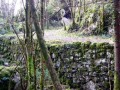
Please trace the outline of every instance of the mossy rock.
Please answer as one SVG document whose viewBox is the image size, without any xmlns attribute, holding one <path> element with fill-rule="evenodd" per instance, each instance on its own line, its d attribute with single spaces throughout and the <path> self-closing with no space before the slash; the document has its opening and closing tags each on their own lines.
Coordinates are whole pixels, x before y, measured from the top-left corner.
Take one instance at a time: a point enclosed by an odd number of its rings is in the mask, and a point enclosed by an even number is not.
<svg viewBox="0 0 120 90">
<path fill-rule="evenodd" d="M 73 45 L 77 48 L 81 47 L 81 42 L 74 42 Z"/>
<path fill-rule="evenodd" d="M 14 90 L 15 82 L 11 80 L 11 74 L 15 72 L 15 68 L 17 67 L 13 66 L 8 67 L 4 66 L 0 66 L 0 90 L 8 90 L 9 84 L 10 82 L 10 90 Z M 20 68 L 19 66 L 18 68 Z"/>
<path fill-rule="evenodd" d="M 100 47 L 100 49 L 103 48 L 104 48 L 104 43 L 98 43 L 95 45 L 97 46 L 95 47 L 99 49 Z"/>
<path fill-rule="evenodd" d="M 5 70 L 3 72 L 3 69 L 0 73 L 0 78 L 5 77 L 9 77 L 10 75 L 9 71 Z"/>
<path fill-rule="evenodd" d="M 0 79 L 4 77 L 10 77 L 11 73 L 13 73 L 15 68 L 15 66 L 8 67 L 2 66 L 0 66 Z"/>
<path fill-rule="evenodd" d="M 50 47 L 49 51 L 52 52 L 56 51 L 55 50 L 55 46 L 50 46 Z"/>
<path fill-rule="evenodd" d="M 109 82 L 104 81 L 106 82 L 104 82 L 104 87 L 107 89 L 109 89 Z"/>
<path fill-rule="evenodd" d="M 90 49 L 95 49 L 96 47 L 96 43 L 94 43 L 90 45 Z"/>
<path fill-rule="evenodd" d="M 89 48 L 91 44 L 91 43 L 92 42 L 88 41 L 84 43 L 85 47 L 85 48 L 89 49 Z"/>
</svg>

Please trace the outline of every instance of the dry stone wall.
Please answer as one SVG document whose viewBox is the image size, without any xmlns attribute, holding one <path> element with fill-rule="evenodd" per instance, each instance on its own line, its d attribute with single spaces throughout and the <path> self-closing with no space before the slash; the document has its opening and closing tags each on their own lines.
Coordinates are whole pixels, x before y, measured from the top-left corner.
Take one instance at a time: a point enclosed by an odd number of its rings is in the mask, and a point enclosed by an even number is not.
<svg viewBox="0 0 120 90">
<path fill-rule="evenodd" d="M 95 90 L 110 90 L 110 88 L 113 88 L 113 81 L 114 63 L 113 59 L 114 57 L 113 46 L 107 43 L 93 43 L 89 42 L 83 43 L 77 42 L 79 43 L 67 44 L 63 46 L 51 46 L 49 49 L 52 58 L 54 63 L 54 66 L 59 74 L 60 79 L 63 84 L 68 84 L 72 87 L 70 88 L 78 88 L 81 90 L 87 90 L 87 87 L 89 86 L 85 86 L 91 82 L 92 82 L 95 87 Z"/>
<path fill-rule="evenodd" d="M 78 42 L 77 43 L 61 45 L 48 45 L 48 48 L 52 59 L 54 63 L 54 66 L 58 73 L 62 84 L 66 84 L 70 86 L 72 88 L 76 88 L 79 90 L 113 90 L 113 82 L 114 64 L 114 46 L 107 43 L 94 43 L 88 42 L 84 43 Z M 6 51 L 8 50 L 10 45 L 12 44 L 6 41 L 0 40 L 0 53 L 6 52 L 6 56 L 7 55 L 11 56 L 9 50 L 8 52 Z M 11 58 L 9 57 L 8 57 L 9 60 Z M 90 89 L 91 88 L 93 89 Z"/>
</svg>

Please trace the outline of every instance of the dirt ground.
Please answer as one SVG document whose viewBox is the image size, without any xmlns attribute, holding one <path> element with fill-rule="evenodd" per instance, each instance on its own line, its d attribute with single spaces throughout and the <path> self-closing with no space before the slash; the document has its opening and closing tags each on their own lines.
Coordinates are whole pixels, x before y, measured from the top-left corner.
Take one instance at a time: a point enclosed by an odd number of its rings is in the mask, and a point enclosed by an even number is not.
<svg viewBox="0 0 120 90">
<path fill-rule="evenodd" d="M 66 44 L 76 42 L 85 42 L 89 41 L 93 43 L 97 43 L 100 42 L 98 43 L 106 42 L 112 44 L 114 44 L 114 38 L 113 37 L 109 37 L 104 35 L 98 36 L 87 36 L 81 35 L 81 32 L 68 33 L 67 31 L 63 30 L 63 28 L 57 28 L 55 29 L 56 28 L 49 30 L 45 30 L 44 34 L 44 38 L 47 43 L 54 44 Z M 14 34 L 8 34 L 6 35 L 2 35 L 4 36 L 8 36 L 6 37 L 13 36 L 17 36 Z M 22 38 L 23 38 L 23 33 L 19 34 L 19 37 Z M 34 38 L 36 38 L 36 34 L 34 34 Z"/>
<path fill-rule="evenodd" d="M 66 43 L 81 42 L 85 42 L 89 41 L 94 43 L 98 43 L 99 41 L 99 43 L 106 42 L 112 44 L 114 43 L 114 41 L 112 37 L 108 37 L 104 35 L 100 36 L 88 36 L 80 35 L 80 32 L 70 33 L 68 33 L 68 32 L 61 29 L 55 29 L 57 30 L 53 29 L 55 30 L 46 30 L 44 36 L 44 37 L 46 41 L 47 42 L 51 42 L 56 43 L 54 42 L 59 43 Z"/>
</svg>

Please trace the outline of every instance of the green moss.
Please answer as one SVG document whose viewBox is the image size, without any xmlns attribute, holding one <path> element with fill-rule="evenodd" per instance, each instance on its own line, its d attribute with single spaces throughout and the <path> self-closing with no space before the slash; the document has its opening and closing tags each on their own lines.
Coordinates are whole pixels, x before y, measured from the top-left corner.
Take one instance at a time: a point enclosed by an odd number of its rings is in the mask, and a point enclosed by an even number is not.
<svg viewBox="0 0 120 90">
<path fill-rule="evenodd" d="M 78 50 L 78 53 L 81 53 L 82 52 L 80 47 Z"/>
<path fill-rule="evenodd" d="M 55 46 L 51 46 L 50 49 L 50 51 L 54 51 L 55 50 Z"/>
<path fill-rule="evenodd" d="M 114 73 L 112 72 L 114 71 L 109 70 L 109 76 L 112 77 Z"/>
<path fill-rule="evenodd" d="M 97 43 L 96 46 L 98 49 L 104 47 L 104 43 Z"/>
<path fill-rule="evenodd" d="M 83 44 L 85 44 L 85 48 L 89 49 L 90 45 L 92 44 L 90 43 L 92 42 L 88 41 Z"/>
<path fill-rule="evenodd" d="M 79 29 L 79 25 L 76 23 L 74 22 L 69 26 L 67 31 L 70 32 L 78 31 Z M 67 28 L 66 27 L 66 29 L 67 29 Z"/>
<path fill-rule="evenodd" d="M 105 81 L 104 83 L 104 87 L 107 89 L 109 86 L 109 82 Z"/>
<path fill-rule="evenodd" d="M 103 43 L 105 44 L 104 47 L 106 49 L 108 49 L 112 46 L 108 43 Z"/>
<path fill-rule="evenodd" d="M 90 49 L 95 49 L 96 45 L 96 43 L 92 43 L 94 44 L 91 44 Z"/>
<path fill-rule="evenodd" d="M 120 90 L 120 77 L 119 77 L 117 72 L 115 72 L 114 75 L 114 90 Z"/>
<path fill-rule="evenodd" d="M 12 72 L 14 72 L 15 67 L 14 66 L 10 67 L 0 66 L 0 79 L 4 77 L 9 77 L 10 76 Z"/>
<path fill-rule="evenodd" d="M 7 77 L 11 76 L 10 75 L 9 71 L 4 70 L 3 72 L 3 69 L 0 73 L 0 78 Z"/>
<path fill-rule="evenodd" d="M 81 42 L 74 42 L 73 45 L 78 48 L 79 47 L 81 47 Z"/>
</svg>

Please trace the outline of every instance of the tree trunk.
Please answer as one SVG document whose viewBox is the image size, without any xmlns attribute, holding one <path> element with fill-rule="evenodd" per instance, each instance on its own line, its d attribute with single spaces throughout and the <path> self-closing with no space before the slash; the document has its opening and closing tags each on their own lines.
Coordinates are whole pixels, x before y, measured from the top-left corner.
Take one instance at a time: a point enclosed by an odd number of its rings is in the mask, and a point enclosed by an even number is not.
<svg viewBox="0 0 120 90">
<path fill-rule="evenodd" d="M 27 61 L 26 59 L 27 71 L 27 79 L 28 77 L 27 82 L 28 86 L 27 89 L 29 89 L 29 88 L 31 85 L 30 86 L 31 82 L 31 78 L 30 80 L 31 75 L 30 77 L 29 66 L 29 59 L 28 59 L 30 55 L 30 49 L 29 51 L 30 45 L 29 47 L 30 43 L 29 45 L 30 41 L 30 34 L 29 23 L 30 15 L 29 10 L 30 12 L 28 5 L 29 7 L 29 3 L 30 2 L 26 1 L 26 6 L 25 13 L 26 17 L 25 15 L 26 19 L 26 25 L 25 38 L 25 42 L 27 46 L 26 51 L 27 56 L 26 57 Z M 27 53 L 27 51 L 28 51 L 28 52 Z"/>
<path fill-rule="evenodd" d="M 41 21 L 40 25 L 41 23 L 41 29 L 44 36 L 44 16 L 45 4 L 45 0 L 41 0 Z M 40 90 L 44 90 L 44 65 L 43 61 L 44 63 L 43 58 L 42 56 L 41 63 L 41 75 L 40 86 Z"/>
<path fill-rule="evenodd" d="M 119 14 L 120 10 L 120 0 L 114 0 L 114 5 L 115 19 L 115 68 L 114 81 L 114 90 L 120 90 L 120 12 Z"/>
<path fill-rule="evenodd" d="M 44 35 L 44 16 L 45 4 L 45 0 L 41 0 L 41 29 L 43 32 Z"/>
<path fill-rule="evenodd" d="M 37 36 L 39 44 L 39 46 L 43 55 L 43 56 L 45 60 L 46 65 L 48 69 L 52 80 L 55 88 L 55 90 L 63 90 L 58 77 L 56 72 L 53 66 L 52 60 L 48 52 L 48 50 L 46 46 L 45 41 L 43 38 L 43 34 L 41 28 L 39 26 L 38 19 L 36 14 L 36 10 L 34 4 L 34 0 L 29 0 L 31 10 L 32 18 L 32 19 L 34 23 L 35 29 Z"/>
</svg>

